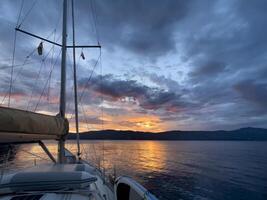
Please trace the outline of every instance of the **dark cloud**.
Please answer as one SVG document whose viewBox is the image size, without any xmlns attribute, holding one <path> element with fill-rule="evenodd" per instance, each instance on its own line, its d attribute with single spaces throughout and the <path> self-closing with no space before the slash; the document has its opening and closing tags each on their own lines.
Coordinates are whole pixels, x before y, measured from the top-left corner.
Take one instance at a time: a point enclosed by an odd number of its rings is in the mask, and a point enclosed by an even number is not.
<svg viewBox="0 0 267 200">
<path fill-rule="evenodd" d="M 191 72 L 190 75 L 194 77 L 203 76 L 218 76 L 216 75 L 224 70 L 225 70 L 226 65 L 224 63 L 216 61 L 210 61 L 204 64 L 205 65 L 199 66 L 199 67 L 194 70 L 196 71 Z"/>
<path fill-rule="evenodd" d="M 253 81 L 249 80 L 245 80 L 245 81 L 240 82 L 235 85 L 234 84 L 234 89 L 246 100 L 255 104 L 260 107 L 266 111 L 267 111 L 267 84 L 257 83 Z"/>
<path fill-rule="evenodd" d="M 236 73 L 250 69 L 252 71 L 257 69 L 262 62 L 263 64 L 266 57 L 265 48 L 266 50 L 266 38 L 265 36 L 267 32 L 266 20 L 261 20 L 267 17 L 265 11 L 267 4 L 263 1 L 248 2 L 238 1 L 227 1 L 223 3 L 219 1 L 213 1 L 210 5 L 207 0 L 207 3 L 195 4 L 195 12 L 187 18 L 188 23 L 184 23 L 183 27 L 184 31 L 181 34 L 181 40 L 178 40 L 184 48 L 184 55 L 193 65 L 192 69 L 193 73 L 199 72 L 197 66 L 209 66 L 205 63 L 215 62 L 214 61 L 222 63 L 227 66 L 228 74 Z M 205 12 L 201 12 L 201 10 L 205 10 Z"/>
<path fill-rule="evenodd" d="M 125 100 L 135 101 L 139 104 L 141 108 L 149 110 L 155 110 L 162 109 L 166 111 L 173 112 L 178 112 L 184 108 L 188 103 L 184 100 L 183 100 L 179 94 L 172 92 L 163 90 L 156 88 L 151 88 L 147 86 L 141 84 L 134 80 L 122 80 L 115 78 L 111 75 L 106 75 L 102 77 L 101 76 L 97 76 L 92 79 L 92 83 L 89 88 L 95 93 L 104 95 L 107 100 L 112 101 L 118 101 L 127 99 Z M 86 85 L 87 81 L 86 79 L 79 80 L 79 85 L 83 88 L 88 86 Z"/>
<path fill-rule="evenodd" d="M 165 88 L 169 91 L 175 92 L 173 91 L 179 92 L 183 89 L 182 88 L 176 81 L 171 79 L 172 78 L 168 78 L 162 75 L 159 75 L 155 73 L 145 73 L 141 74 L 144 75 L 148 76 L 151 81 L 155 83 L 159 86 L 163 88 Z"/>
<path fill-rule="evenodd" d="M 121 47 L 128 51 L 131 51 L 138 55 L 153 58 L 163 55 L 176 49 L 175 42 L 175 30 L 177 23 L 183 19 L 188 13 L 189 6 L 191 1 L 175 0 L 177 1 L 168 0 L 163 2 L 158 0 L 154 1 L 150 0 L 146 1 L 139 0 L 133 1 L 125 1 L 121 0 L 111 1 L 103 0 L 101 1 L 96 1 L 96 7 L 98 18 L 100 34 L 103 42 L 111 48 L 115 46 Z M 82 10 L 86 13 L 89 7 L 84 2 L 78 5 L 79 10 Z"/>
<path fill-rule="evenodd" d="M 175 1 L 169 0 L 163 2 L 158 0 L 154 1 L 150 0 L 146 1 L 139 0 L 131 1 L 115 0 L 117 1 L 100 0 L 102 1 L 75 1 L 77 25 L 79 28 L 79 32 L 77 32 L 77 43 L 95 43 L 98 36 L 101 38 L 101 42 L 106 48 L 113 49 L 117 47 L 140 56 L 153 59 L 176 50 L 175 35 L 177 23 L 184 19 L 189 13 L 191 1 L 187 1 L 179 0 Z M 56 39 L 61 33 L 61 23 L 59 23 L 62 17 L 61 9 L 62 5 L 62 1 L 45 1 L 47 2 L 38 1 L 27 16 L 27 12 L 34 3 L 30 1 L 25 1 L 22 14 L 19 20 L 19 24 L 22 23 L 21 28 L 25 30 L 49 39 L 53 40 L 54 35 L 50 34 L 56 29 Z M 5 35 L 6 41 L 4 47 L 12 47 L 11 43 L 14 35 L 10 35 L 17 23 L 21 2 L 17 0 L 15 1 L 4 1 L 5 8 L 8 12 L 4 12 L 5 17 L 11 13 L 13 14 L 11 18 L 2 20 L 2 24 L 1 35 Z M 24 35 L 24 42 L 27 38 L 29 42 L 40 41 Z M 89 35 L 90 39 L 85 39 L 84 35 Z M 96 22 L 98 31 L 93 28 Z M 40 12 L 45 5 L 45 12 Z M 69 38 L 73 37 L 69 32 Z M 20 45 L 24 46 L 26 42 Z"/>
</svg>

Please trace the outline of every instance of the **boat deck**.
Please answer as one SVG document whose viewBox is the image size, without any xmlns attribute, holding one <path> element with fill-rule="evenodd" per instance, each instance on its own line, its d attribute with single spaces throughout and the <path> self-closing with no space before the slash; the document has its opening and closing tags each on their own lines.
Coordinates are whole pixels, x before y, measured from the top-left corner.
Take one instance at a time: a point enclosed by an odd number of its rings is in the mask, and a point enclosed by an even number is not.
<svg viewBox="0 0 267 200">
<path fill-rule="evenodd" d="M 66 199 L 70 200 L 74 199 L 105 200 L 113 200 L 115 199 L 113 191 L 108 187 L 100 176 L 96 168 L 94 168 L 86 164 L 48 164 L 46 165 L 38 166 L 19 172 L 12 174 L 7 174 L 2 177 L 0 187 L 0 200 L 35 200 L 42 199 L 40 200 L 53 199 Z"/>
</svg>

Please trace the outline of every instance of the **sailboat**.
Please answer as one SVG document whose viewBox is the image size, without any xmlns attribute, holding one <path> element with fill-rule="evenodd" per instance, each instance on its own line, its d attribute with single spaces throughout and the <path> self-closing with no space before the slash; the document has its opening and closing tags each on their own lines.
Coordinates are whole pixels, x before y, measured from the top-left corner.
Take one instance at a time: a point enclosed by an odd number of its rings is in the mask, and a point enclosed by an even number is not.
<svg viewBox="0 0 267 200">
<path fill-rule="evenodd" d="M 33 143 L 39 144 L 51 160 L 50 164 L 39 165 L 23 170 L 1 174 L 0 181 L 0 200 L 16 200 L 25 199 L 30 200 L 67 199 L 84 200 L 82 199 L 97 200 L 156 200 L 157 198 L 141 185 L 130 177 L 122 176 L 118 177 L 113 183 L 109 182 L 107 178 L 100 170 L 90 163 L 82 159 L 80 155 L 79 138 L 77 90 L 75 60 L 75 48 L 93 48 L 91 47 L 101 48 L 101 45 L 89 46 L 75 46 L 75 31 L 73 25 L 73 45 L 67 46 L 67 24 L 68 0 L 63 0 L 62 44 L 55 44 L 61 47 L 61 74 L 60 101 L 59 112 L 56 116 L 52 116 L 8 107 L 0 107 L 0 143 L 10 144 Z M 76 156 L 65 148 L 65 141 L 69 131 L 69 123 L 65 116 L 66 98 L 66 53 L 68 48 L 73 48 L 74 74 L 75 108 L 77 139 L 78 151 Z M 58 155 L 56 159 L 42 141 L 43 140 L 56 140 L 58 145 Z M 53 42 L 20 29 L 20 27 L 16 27 L 16 30 L 47 42 L 52 43 Z M 38 48 L 38 53 L 42 53 L 42 43 Z M 72 0 L 72 16 L 74 16 L 74 11 L 73 7 L 74 1 Z M 74 24 L 74 17 L 72 17 L 73 21 Z"/>
</svg>

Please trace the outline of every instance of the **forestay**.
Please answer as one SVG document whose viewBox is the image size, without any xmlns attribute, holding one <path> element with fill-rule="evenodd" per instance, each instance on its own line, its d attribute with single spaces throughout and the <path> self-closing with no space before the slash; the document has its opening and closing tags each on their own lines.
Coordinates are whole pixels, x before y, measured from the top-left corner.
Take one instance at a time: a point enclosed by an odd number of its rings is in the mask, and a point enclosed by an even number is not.
<svg viewBox="0 0 267 200">
<path fill-rule="evenodd" d="M 68 123 L 67 119 L 65 119 L 59 116 L 53 116 L 26 111 L 12 108 L 0 107 L 0 143 L 25 142 L 37 141 L 47 139 L 58 139 L 67 134 L 69 129 Z"/>
</svg>

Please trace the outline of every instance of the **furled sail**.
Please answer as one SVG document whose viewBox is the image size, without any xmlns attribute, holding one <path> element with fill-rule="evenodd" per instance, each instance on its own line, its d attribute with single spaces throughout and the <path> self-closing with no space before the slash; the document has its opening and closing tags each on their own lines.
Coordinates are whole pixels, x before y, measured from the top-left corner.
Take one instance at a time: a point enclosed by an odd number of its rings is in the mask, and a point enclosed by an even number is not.
<svg viewBox="0 0 267 200">
<path fill-rule="evenodd" d="M 0 107 L 0 143 L 28 142 L 33 141 L 37 141 L 47 139 L 58 139 L 63 136 L 67 134 L 69 128 L 67 119 L 65 119 L 59 116 L 51 116 L 43 114 L 36 113 L 12 108 Z"/>
</svg>

